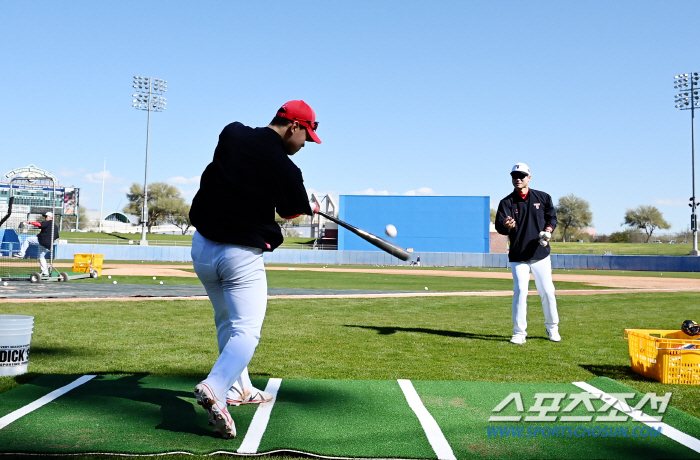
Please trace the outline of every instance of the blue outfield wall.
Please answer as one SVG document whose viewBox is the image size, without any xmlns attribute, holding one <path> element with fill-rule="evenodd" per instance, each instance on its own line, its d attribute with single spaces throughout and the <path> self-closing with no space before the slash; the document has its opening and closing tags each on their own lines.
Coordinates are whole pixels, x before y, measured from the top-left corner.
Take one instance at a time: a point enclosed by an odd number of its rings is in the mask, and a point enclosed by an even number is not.
<svg viewBox="0 0 700 460">
<path fill-rule="evenodd" d="M 552 255 L 552 266 L 556 269 L 580 269 L 685 272 L 700 272 L 700 257 L 686 256 L 636 256 L 572 255 Z M 75 253 L 94 253 L 103 254 L 105 262 L 117 260 L 136 261 L 154 261 L 191 262 L 190 247 L 183 247 L 68 244 L 56 246 L 56 259 L 73 259 Z M 334 251 L 277 249 L 273 252 L 264 252 L 264 262 L 269 263 L 343 265 L 407 265 L 411 262 L 404 262 L 382 251 Z M 421 258 L 421 265 L 430 266 L 505 268 L 509 266 L 507 254 L 436 252 L 415 252 L 412 259 Z"/>
<path fill-rule="evenodd" d="M 387 196 L 365 195 L 341 195 L 339 206 L 341 220 L 385 239 L 403 248 L 412 248 L 416 251 L 425 252 L 489 253 L 489 228 L 490 208 L 489 197 L 483 196 Z M 338 249 L 358 251 L 382 251 L 341 226 L 338 236 Z M 392 238 L 385 236 L 384 229 L 389 223 L 397 227 L 397 236 Z"/>
</svg>

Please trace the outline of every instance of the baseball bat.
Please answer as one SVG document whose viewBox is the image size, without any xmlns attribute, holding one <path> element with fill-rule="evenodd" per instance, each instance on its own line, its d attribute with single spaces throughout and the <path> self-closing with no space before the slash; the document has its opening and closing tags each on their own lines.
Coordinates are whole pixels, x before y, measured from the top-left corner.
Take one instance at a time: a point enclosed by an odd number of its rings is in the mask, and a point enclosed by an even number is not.
<svg viewBox="0 0 700 460">
<path fill-rule="evenodd" d="M 359 236 L 373 245 L 398 258 L 404 261 L 408 260 L 411 256 L 409 252 L 402 248 L 377 236 L 366 231 L 355 227 L 339 219 L 333 217 L 323 212 L 319 211 L 317 213 L 327 219 L 332 221 Z"/>
</svg>

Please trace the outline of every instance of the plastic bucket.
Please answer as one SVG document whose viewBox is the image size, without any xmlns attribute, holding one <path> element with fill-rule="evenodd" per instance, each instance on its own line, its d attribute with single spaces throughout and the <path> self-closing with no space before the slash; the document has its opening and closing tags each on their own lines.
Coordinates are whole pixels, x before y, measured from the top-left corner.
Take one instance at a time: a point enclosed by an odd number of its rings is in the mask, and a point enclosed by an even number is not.
<svg viewBox="0 0 700 460">
<path fill-rule="evenodd" d="M 34 318 L 30 316 L 14 315 L 0 315 L 0 376 L 10 376 L 23 374 L 27 372 L 30 345 Z"/>
</svg>

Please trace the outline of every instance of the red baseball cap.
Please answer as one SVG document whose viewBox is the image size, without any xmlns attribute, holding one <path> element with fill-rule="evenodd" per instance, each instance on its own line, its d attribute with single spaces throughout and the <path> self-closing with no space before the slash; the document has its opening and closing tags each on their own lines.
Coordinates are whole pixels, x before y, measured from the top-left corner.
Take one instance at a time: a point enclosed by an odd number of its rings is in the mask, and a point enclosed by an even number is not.
<svg viewBox="0 0 700 460">
<path fill-rule="evenodd" d="M 301 125 L 305 127 L 307 132 L 307 137 L 316 143 L 322 143 L 315 131 L 319 125 L 315 118 L 315 112 L 311 107 L 302 100 L 293 100 L 284 104 L 277 112 L 277 116 L 291 120 L 296 121 Z"/>
</svg>

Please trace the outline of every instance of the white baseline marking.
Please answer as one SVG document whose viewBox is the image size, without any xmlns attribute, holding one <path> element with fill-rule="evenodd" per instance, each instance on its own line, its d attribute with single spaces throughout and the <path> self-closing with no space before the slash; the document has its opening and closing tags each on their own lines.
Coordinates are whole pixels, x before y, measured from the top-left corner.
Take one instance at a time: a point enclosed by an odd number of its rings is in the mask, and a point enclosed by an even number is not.
<svg viewBox="0 0 700 460">
<path fill-rule="evenodd" d="M 639 410 L 635 410 L 624 402 L 608 394 L 585 382 L 573 382 L 573 384 L 586 391 L 591 394 L 596 395 L 607 403 L 609 402 L 614 404 L 615 408 L 636 420 L 648 426 L 656 429 L 661 428 L 661 434 L 697 452 L 700 452 L 700 440 L 689 435 L 665 423 L 657 421 L 650 421 L 651 417 Z"/>
<path fill-rule="evenodd" d="M 33 402 L 19 409 L 14 411 L 0 419 L 0 430 L 23 416 L 31 412 L 56 399 L 71 390 L 79 386 L 96 377 L 96 375 L 84 375 L 66 386 L 59 388 L 53 391 Z"/>
<path fill-rule="evenodd" d="M 237 451 L 239 453 L 245 453 L 252 454 L 256 453 L 267 427 L 270 417 L 282 380 L 279 378 L 270 378 L 264 391 L 272 394 L 274 398 L 272 401 L 260 404 L 251 422 L 251 424 L 241 445 Z"/>
<path fill-rule="evenodd" d="M 457 460 L 453 452 L 443 433 L 435 420 L 425 407 L 410 380 L 402 379 L 397 379 L 398 382 L 406 398 L 409 405 L 418 418 L 430 444 L 437 456 L 439 460 Z"/>
</svg>

